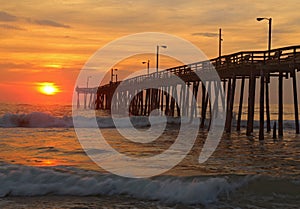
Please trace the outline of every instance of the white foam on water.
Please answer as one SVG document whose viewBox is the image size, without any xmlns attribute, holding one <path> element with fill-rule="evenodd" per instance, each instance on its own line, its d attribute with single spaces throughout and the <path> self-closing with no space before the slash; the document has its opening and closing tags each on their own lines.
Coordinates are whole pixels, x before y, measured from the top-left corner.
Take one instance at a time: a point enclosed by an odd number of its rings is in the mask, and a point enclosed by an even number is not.
<svg viewBox="0 0 300 209">
<path fill-rule="evenodd" d="M 160 201 L 164 203 L 175 204 L 179 203 L 188 205 L 193 204 L 202 204 L 204 205 L 216 202 L 220 194 L 227 194 L 242 186 L 252 179 L 247 176 L 235 182 L 230 182 L 227 177 L 185 177 L 165 176 L 152 179 L 135 179 L 119 177 L 111 174 L 105 174 L 89 171 L 85 171 L 77 169 L 64 167 L 56 168 L 48 168 L 30 167 L 18 165 L 9 165 L 5 164 L 0 167 L 0 197 L 11 196 L 27 196 L 60 195 L 84 196 L 93 195 L 126 195 L 135 198 L 146 200 L 153 200 Z"/>
<path fill-rule="evenodd" d="M 0 127 L 11 128 L 17 127 L 36 128 L 69 128 L 73 127 L 73 120 L 71 116 L 58 117 L 47 113 L 41 112 L 33 112 L 26 114 L 19 114 L 7 113 L 1 116 L 0 117 Z M 152 125 L 158 125 L 165 122 L 164 116 L 159 116 L 151 117 L 151 124 L 148 116 L 131 116 L 130 119 L 131 123 L 137 128 L 142 127 L 146 127 Z M 114 128 L 115 126 L 113 119 L 110 117 L 98 117 L 96 118 L 99 128 Z M 94 118 L 90 117 L 80 116 L 76 116 L 79 125 L 83 128 L 90 128 L 94 127 Z M 187 123 L 190 121 L 188 117 L 180 119 L 180 118 L 167 117 L 167 123 L 170 124 L 177 125 L 182 122 Z M 131 126 L 125 118 L 114 118 L 114 120 L 118 120 L 118 128 L 126 128 Z M 285 129 L 295 129 L 295 121 L 291 120 L 284 120 L 283 125 Z M 248 121 L 244 120 L 240 122 L 242 127 L 246 127 Z M 254 121 L 254 128 L 259 128 L 259 121 Z M 233 126 L 236 126 L 236 121 L 233 121 Z M 208 119 L 205 123 L 208 124 Z M 273 120 L 271 125 L 274 123 Z M 265 125 L 266 128 L 266 122 Z"/>
<path fill-rule="evenodd" d="M 73 127 L 73 122 L 72 117 L 65 116 L 63 117 L 57 117 L 47 113 L 39 112 L 33 112 L 26 114 L 17 114 L 7 113 L 0 117 L 0 127 L 11 128 L 15 127 L 38 128 L 61 128 L 59 127 L 66 128 Z M 136 127 L 147 127 L 147 126 L 159 124 L 164 122 L 160 116 L 156 117 L 152 117 L 151 124 L 148 117 L 144 116 L 132 116 L 130 118 L 132 124 Z M 114 122 L 111 117 L 98 117 L 96 118 L 99 128 L 114 128 L 115 126 Z M 94 118 L 90 117 L 78 116 L 74 116 L 78 118 L 77 119 L 79 125 L 83 128 L 87 128 L 94 127 Z M 114 120 L 119 120 L 118 121 L 119 128 L 125 127 L 123 128 L 129 127 L 128 121 L 124 118 L 115 118 Z M 181 119 L 177 118 L 172 118 L 168 118 L 168 123 L 175 124 L 179 124 Z"/>
<path fill-rule="evenodd" d="M 31 112 L 33 113 L 25 114 L 17 114 L 7 113 L 0 117 L 0 127 L 17 127 L 38 128 L 59 127 L 71 127 L 73 126 L 72 119 L 71 117 L 57 117 L 53 116 L 50 114 L 39 112 Z"/>
</svg>

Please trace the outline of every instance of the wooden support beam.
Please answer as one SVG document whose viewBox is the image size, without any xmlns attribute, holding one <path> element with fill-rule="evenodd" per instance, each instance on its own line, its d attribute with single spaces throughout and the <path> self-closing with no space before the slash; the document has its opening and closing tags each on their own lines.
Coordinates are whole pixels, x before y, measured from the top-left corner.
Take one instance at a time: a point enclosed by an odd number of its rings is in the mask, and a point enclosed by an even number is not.
<svg viewBox="0 0 300 209">
<path fill-rule="evenodd" d="M 182 94 L 181 107 L 182 111 L 180 112 L 182 112 L 182 116 L 186 116 L 186 101 L 185 103 L 186 97 L 186 91 L 187 87 L 186 84 L 183 84 L 181 90 L 182 88 Z"/>
<path fill-rule="evenodd" d="M 293 84 L 293 88 L 294 102 L 294 106 L 295 120 L 296 134 L 299 134 L 300 133 L 299 130 L 299 119 L 298 102 L 297 91 L 297 87 L 296 72 L 294 71 L 292 76 Z"/>
<path fill-rule="evenodd" d="M 157 102 L 156 100 L 157 104 L 157 107 L 156 107 L 159 111 L 160 107 L 160 102 L 161 96 L 160 98 L 161 92 L 161 91 L 158 87 L 157 92 Z"/>
<path fill-rule="evenodd" d="M 77 108 L 80 108 L 80 95 L 78 91 L 77 94 Z"/>
<path fill-rule="evenodd" d="M 88 108 L 87 107 L 87 93 L 84 93 L 84 109 Z"/>
<path fill-rule="evenodd" d="M 237 125 L 236 130 L 239 131 L 240 131 L 241 119 L 243 109 L 243 105 L 244 89 L 245 83 L 245 79 L 244 76 L 241 80 L 240 96 L 239 107 L 238 112 Z"/>
<path fill-rule="evenodd" d="M 208 81 L 207 97 L 206 100 L 206 110 L 209 104 L 209 118 L 210 116 L 209 120 L 210 118 L 209 123 L 207 129 L 209 130 L 211 125 L 211 121 L 212 113 L 211 108 L 212 110 L 212 105 L 210 96 L 211 94 L 211 89 L 212 81 Z"/>
<path fill-rule="evenodd" d="M 265 78 L 263 69 L 261 69 L 261 76 L 260 80 L 261 78 L 260 89 L 260 119 L 259 136 L 259 140 L 264 140 L 264 99 L 265 95 L 264 94 Z"/>
<path fill-rule="evenodd" d="M 266 94 L 265 92 L 266 98 L 266 110 L 267 126 L 267 131 L 268 133 L 271 132 L 271 128 L 270 115 L 269 100 L 269 85 L 270 81 L 269 74 L 267 74 L 265 79 L 266 81 L 265 83 L 266 89 L 265 88 Z"/>
<path fill-rule="evenodd" d="M 155 102 L 154 100 L 155 108 L 153 109 L 158 109 L 159 107 L 159 89 L 154 89 L 154 90 L 155 95 L 154 93 Z"/>
<path fill-rule="evenodd" d="M 190 121 L 193 117 L 195 106 L 194 102 L 193 104 L 193 99 L 195 99 L 195 80 L 192 85 L 192 94 L 191 99 L 192 97 L 191 104 L 190 119 Z"/>
<path fill-rule="evenodd" d="M 254 74 L 251 74 L 250 78 L 249 79 L 249 85 L 248 102 L 248 113 L 247 124 L 247 128 L 246 135 L 249 136 L 250 136 L 253 131 L 254 116 L 255 100 L 255 92 L 256 82 L 256 78 Z"/>
<path fill-rule="evenodd" d="M 184 84 L 180 85 L 180 93 L 179 100 L 177 105 L 179 105 L 176 107 L 179 108 L 179 115 L 178 113 L 178 108 L 177 110 L 177 115 L 179 116 L 183 116 L 183 110 L 184 112 L 183 108 L 183 104 L 182 100 L 183 102 L 184 91 L 183 93 L 184 89 Z"/>
<path fill-rule="evenodd" d="M 138 114 L 143 115 L 144 107 L 144 92 L 145 91 L 141 90 L 140 95 L 140 113 Z"/>
<path fill-rule="evenodd" d="M 226 107 L 226 111 L 228 114 L 228 111 L 230 100 L 231 84 L 231 79 L 232 81 L 231 77 L 229 80 L 228 78 L 227 92 L 227 96 L 226 105 L 227 103 Z"/>
<path fill-rule="evenodd" d="M 166 89 L 167 89 L 166 96 L 166 105 L 165 103 L 166 106 L 165 111 L 165 115 L 167 115 L 168 117 L 169 113 L 169 109 L 170 95 L 171 86 L 167 86 Z"/>
<path fill-rule="evenodd" d="M 164 104 L 164 99 L 165 91 L 163 85 L 161 88 L 161 103 L 160 107 L 161 111 L 161 114 L 163 114 Z"/>
<path fill-rule="evenodd" d="M 229 116 L 230 116 L 229 111 L 230 101 L 231 85 L 231 78 L 228 79 L 227 87 L 227 91 L 226 106 L 226 115 L 225 126 L 225 130 L 228 134 L 228 130 Z"/>
<path fill-rule="evenodd" d="M 181 117 L 181 110 L 179 104 L 176 102 L 177 116 L 180 117 Z"/>
<path fill-rule="evenodd" d="M 228 108 L 226 109 L 228 109 L 226 117 L 226 132 L 229 133 L 231 132 L 232 119 L 233 115 L 233 111 L 234 99 L 235 93 L 236 79 L 237 78 L 233 77 L 231 86 L 229 87 L 228 85 L 228 90 L 229 88 L 230 92 L 228 92 L 230 96 L 229 97 Z M 231 83 L 230 81 L 228 84 Z"/>
<path fill-rule="evenodd" d="M 220 89 L 221 98 L 223 98 L 221 102 L 222 102 L 222 109 L 225 110 L 226 106 L 225 104 L 226 100 L 225 101 L 226 89 L 226 83 L 223 79 L 223 91 Z"/>
<path fill-rule="evenodd" d="M 112 98 L 113 92 L 111 90 L 109 93 L 109 107 L 108 105 L 109 109 L 110 110 L 111 110 Z"/>
<path fill-rule="evenodd" d="M 174 111 L 176 106 L 176 112 L 178 118 L 180 115 L 180 110 L 178 102 L 179 103 L 177 88 L 177 85 L 174 85 L 174 102 L 175 104 Z M 174 115 L 175 117 L 175 112 Z"/>
<path fill-rule="evenodd" d="M 174 117 L 175 109 L 175 98 L 174 100 L 176 86 L 172 86 L 171 103 L 170 101 L 170 116 Z"/>
<path fill-rule="evenodd" d="M 190 88 L 190 83 L 188 82 L 187 84 L 186 91 L 185 106 L 185 113 L 187 117 L 189 114 L 189 102 Z"/>
<path fill-rule="evenodd" d="M 200 128 L 204 128 L 206 116 L 206 97 L 209 97 L 206 94 L 206 90 L 205 85 L 202 81 L 202 99 L 201 114 L 201 121 Z"/>
<path fill-rule="evenodd" d="M 197 81 L 197 83 L 195 87 L 195 98 L 196 102 L 195 113 L 195 119 L 197 117 L 197 113 L 198 101 L 198 94 L 200 81 Z"/>
<path fill-rule="evenodd" d="M 219 94 L 221 93 L 220 90 L 219 82 L 214 81 L 213 83 L 214 85 L 214 90 L 213 94 L 214 93 L 212 96 L 214 97 L 213 112 L 212 116 L 214 117 L 214 116 L 218 115 L 219 109 Z"/>
<path fill-rule="evenodd" d="M 278 97 L 279 95 L 278 104 L 278 135 L 279 137 L 283 137 L 283 73 L 281 72 L 279 72 L 279 75 L 278 80 L 279 78 L 278 86 L 279 90 L 278 88 Z"/>
<path fill-rule="evenodd" d="M 117 95 L 118 94 L 116 91 L 115 95 L 116 94 L 114 99 L 112 107 L 112 111 L 116 113 L 116 111 L 118 107 L 116 106 L 118 106 Z"/>
<path fill-rule="evenodd" d="M 149 111 L 149 104 L 150 102 L 149 101 L 150 89 L 146 89 L 145 103 L 144 114 L 146 117 L 148 115 Z"/>
<path fill-rule="evenodd" d="M 133 94 L 132 98 L 133 97 L 134 104 L 133 102 L 134 106 L 134 111 L 133 109 L 134 115 L 138 115 L 138 107 L 139 99 L 138 95 L 137 90 L 134 92 L 132 92 Z"/>
<path fill-rule="evenodd" d="M 90 108 L 95 109 L 96 104 L 96 100 L 97 94 L 95 93 L 93 93 L 92 103 L 92 107 Z"/>
<path fill-rule="evenodd" d="M 151 108 L 150 112 L 154 109 L 156 108 L 156 89 L 153 89 L 152 87 L 151 92 L 151 98 L 150 96 L 151 100 Z"/>
<path fill-rule="evenodd" d="M 108 109 L 108 96 L 106 92 L 105 97 L 105 110 Z"/>
<path fill-rule="evenodd" d="M 152 110 L 152 90 L 150 87 L 149 92 L 148 103 L 148 107 L 147 114 L 149 116 Z"/>
<path fill-rule="evenodd" d="M 103 109 L 103 94 L 99 94 L 101 95 L 97 94 L 96 109 L 99 108 L 97 109 Z M 98 107 L 97 106 L 98 104 Z"/>
<path fill-rule="evenodd" d="M 193 117 L 197 117 L 197 101 L 198 91 L 199 85 L 199 81 L 195 81 L 194 83 L 193 81 L 193 96 L 195 103 L 192 103 L 191 105 L 191 109 L 190 118 L 192 119 Z"/>
</svg>

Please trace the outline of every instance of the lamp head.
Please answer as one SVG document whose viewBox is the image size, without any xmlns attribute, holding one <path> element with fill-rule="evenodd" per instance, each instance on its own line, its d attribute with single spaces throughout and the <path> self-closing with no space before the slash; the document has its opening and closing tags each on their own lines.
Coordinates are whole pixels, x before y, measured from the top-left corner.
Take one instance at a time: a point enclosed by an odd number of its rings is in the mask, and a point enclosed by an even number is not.
<svg viewBox="0 0 300 209">
<path fill-rule="evenodd" d="M 166 48 L 168 47 L 166 45 L 162 45 L 159 47 Z"/>
<path fill-rule="evenodd" d="M 148 62 L 143 61 L 142 64 L 146 64 Z"/>
<path fill-rule="evenodd" d="M 260 17 L 255 19 L 258 21 L 261 21 L 267 18 L 262 18 Z"/>
</svg>

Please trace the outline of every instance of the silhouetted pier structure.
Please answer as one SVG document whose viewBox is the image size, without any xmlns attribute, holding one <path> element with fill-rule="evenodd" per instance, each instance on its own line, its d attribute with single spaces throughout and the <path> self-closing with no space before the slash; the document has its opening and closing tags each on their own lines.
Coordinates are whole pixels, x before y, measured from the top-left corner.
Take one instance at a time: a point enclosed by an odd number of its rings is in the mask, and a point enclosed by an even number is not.
<svg viewBox="0 0 300 209">
<path fill-rule="evenodd" d="M 208 92 L 213 88 L 213 82 L 209 81 L 202 82 L 195 72 L 204 72 L 213 65 L 220 77 L 225 95 L 227 104 L 222 104 L 226 109 L 226 113 L 225 132 L 230 133 L 232 129 L 233 113 L 233 106 L 236 99 L 239 104 L 236 125 L 236 130 L 240 132 L 241 126 L 242 109 L 244 98 L 244 91 L 248 91 L 248 103 L 246 134 L 249 136 L 253 133 L 255 104 L 255 95 L 259 93 L 259 140 L 264 139 L 264 126 L 265 122 L 267 132 L 271 131 L 270 111 L 269 102 L 269 85 L 272 77 L 278 79 L 278 136 L 283 137 L 283 78 L 291 80 L 293 87 L 293 92 L 295 120 L 295 129 L 297 134 L 299 134 L 299 120 L 296 73 L 300 70 L 300 46 L 292 46 L 266 51 L 245 51 L 223 56 L 213 59 L 167 69 L 159 72 L 148 75 L 142 75 L 122 81 L 125 88 L 118 92 L 117 99 L 112 102 L 114 92 L 121 82 L 107 84 L 99 87 L 97 91 L 97 96 L 95 102 L 95 109 L 113 109 L 121 112 L 120 105 L 132 101 L 129 105 L 129 115 L 142 115 L 147 116 L 155 109 L 159 109 L 166 115 L 175 117 L 182 116 L 197 117 L 196 107 L 189 104 L 190 98 L 188 88 L 192 91 L 196 99 L 201 98 L 200 106 L 201 128 L 206 127 L 205 121 L 207 116 L 212 114 L 211 111 L 214 105 L 219 105 L 218 100 L 210 101 Z M 161 82 L 161 86 L 154 88 L 140 89 L 134 92 L 130 92 L 126 87 L 132 85 L 138 86 L 143 82 L 151 82 L 151 80 L 159 78 L 165 81 L 173 75 L 175 75 L 182 79 L 186 85 L 179 85 L 177 82 L 170 85 L 164 85 L 165 82 Z M 235 93 L 238 79 L 240 83 L 239 99 L 235 97 Z M 171 98 L 169 93 L 173 92 L 179 98 Z M 260 87 L 257 92 L 256 83 L 258 80 Z M 244 88 L 247 80 L 248 88 Z M 175 99 L 179 100 L 176 104 Z"/>
<path fill-rule="evenodd" d="M 89 109 L 93 109 L 95 108 L 96 100 L 97 93 L 98 87 L 92 88 L 79 88 L 77 85 L 76 89 L 77 95 L 77 108 L 81 107 L 80 106 L 80 95 L 83 94 L 84 100 L 83 98 L 84 105 L 84 109 L 91 108 Z"/>
</svg>

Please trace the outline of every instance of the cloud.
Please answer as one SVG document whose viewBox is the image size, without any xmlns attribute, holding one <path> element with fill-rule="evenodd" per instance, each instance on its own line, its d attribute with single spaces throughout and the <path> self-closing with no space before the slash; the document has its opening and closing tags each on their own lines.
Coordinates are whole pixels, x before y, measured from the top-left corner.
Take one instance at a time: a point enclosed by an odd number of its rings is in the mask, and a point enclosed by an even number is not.
<svg viewBox="0 0 300 209">
<path fill-rule="evenodd" d="M 9 71 L 25 69 L 33 68 L 34 66 L 32 64 L 26 63 L 21 63 L 5 62 L 0 62 L 0 69 L 2 70 Z"/>
<path fill-rule="evenodd" d="M 70 28 L 70 26 L 63 24 L 50 20 L 36 20 L 33 22 L 39 25 L 49 26 L 54 27 L 69 28 Z"/>
<path fill-rule="evenodd" d="M 210 37 L 216 37 L 220 34 L 216 33 L 205 32 L 203 33 L 192 33 L 193 36 L 197 36 Z"/>
<path fill-rule="evenodd" d="M 0 11 L 0 21 L 10 22 L 15 21 L 18 19 L 17 17 L 6 12 L 2 11 Z"/>
<path fill-rule="evenodd" d="M 66 28 L 70 28 L 70 26 L 47 19 L 33 19 L 26 17 L 18 17 L 9 13 L 2 11 L 0 11 L 0 21 L 7 22 L 16 22 L 14 21 L 22 20 L 32 24 L 36 24 L 46 26 L 55 27 Z M 19 27 L 5 24 L 4 24 L 3 23 L 0 27 L 2 28 L 20 30 L 25 30 Z"/>
<path fill-rule="evenodd" d="M 0 24 L 0 28 L 8 29 L 15 30 L 20 30 L 25 31 L 26 29 L 13 25 L 4 24 Z"/>
</svg>

